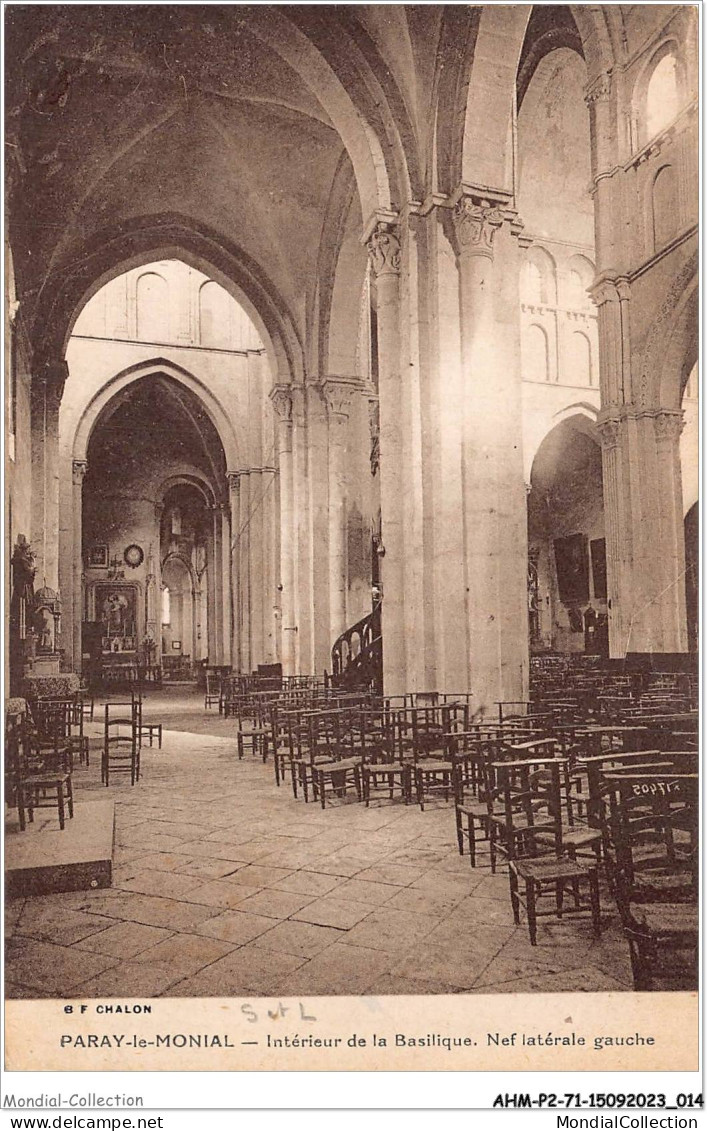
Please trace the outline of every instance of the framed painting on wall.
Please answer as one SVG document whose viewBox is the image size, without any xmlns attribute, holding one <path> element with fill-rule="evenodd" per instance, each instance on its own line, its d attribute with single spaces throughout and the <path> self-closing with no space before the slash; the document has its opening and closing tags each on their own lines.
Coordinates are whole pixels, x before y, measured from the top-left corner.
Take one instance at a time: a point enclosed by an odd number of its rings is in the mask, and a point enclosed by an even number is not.
<svg viewBox="0 0 707 1131">
<path fill-rule="evenodd" d="M 109 548 L 107 544 L 95 544 L 89 548 L 86 556 L 87 560 L 87 566 L 90 568 L 107 568 L 109 563 Z"/>
</svg>

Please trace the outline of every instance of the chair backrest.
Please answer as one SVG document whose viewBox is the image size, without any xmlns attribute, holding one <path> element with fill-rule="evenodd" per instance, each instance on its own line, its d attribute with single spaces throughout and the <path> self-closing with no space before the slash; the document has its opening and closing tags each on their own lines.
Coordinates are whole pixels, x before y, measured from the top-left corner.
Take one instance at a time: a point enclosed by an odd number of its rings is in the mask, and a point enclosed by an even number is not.
<svg viewBox="0 0 707 1131">
<path fill-rule="evenodd" d="M 502 800 L 506 829 L 507 851 L 512 855 L 519 851 L 517 838 L 511 834 L 520 828 L 524 830 L 522 852 L 529 855 L 536 855 L 540 849 L 536 837 L 539 832 L 551 835 L 553 850 L 557 856 L 562 856 L 562 803 L 560 781 L 562 759 L 550 758 L 544 761 L 540 759 L 519 759 L 495 763 L 493 767 L 495 774 L 495 793 Z"/>
<path fill-rule="evenodd" d="M 637 870 L 652 874 L 678 872 L 689 875 L 688 886 L 696 891 L 698 858 L 697 843 L 699 816 L 699 780 L 697 775 L 651 768 L 642 772 L 604 775 L 609 792 L 611 846 L 614 852 L 617 886 L 625 903 L 635 896 L 634 881 Z M 688 842 L 678 844 L 680 837 Z M 643 892 L 651 887 L 643 885 Z"/>
</svg>

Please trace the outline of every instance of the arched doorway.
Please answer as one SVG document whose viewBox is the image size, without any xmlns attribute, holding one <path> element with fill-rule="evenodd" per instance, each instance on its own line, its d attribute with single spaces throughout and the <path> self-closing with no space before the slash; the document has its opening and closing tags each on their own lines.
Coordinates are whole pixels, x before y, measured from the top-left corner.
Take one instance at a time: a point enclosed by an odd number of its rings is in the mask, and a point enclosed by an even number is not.
<svg viewBox="0 0 707 1131">
<path fill-rule="evenodd" d="M 85 618 L 83 652 L 90 654 L 93 671 L 154 663 L 192 677 L 194 666 L 230 634 L 231 575 L 222 576 L 208 564 L 221 554 L 222 539 L 230 541 L 230 530 L 222 531 L 221 522 L 229 516 L 213 507 L 226 482 L 226 456 L 216 431 L 198 398 L 164 374 L 157 373 L 137 379 L 110 399 L 96 421 L 89 440 L 82 503 L 82 533 L 85 580 L 84 591 Z M 201 577 L 209 583 L 214 636 L 208 643 L 201 633 Z M 164 639 L 161 616 L 162 584 L 170 585 L 173 623 Z M 162 565 L 169 562 L 169 579 L 162 577 Z M 164 492 L 164 482 L 182 479 Z"/>
<path fill-rule="evenodd" d="M 593 422 L 579 414 L 557 424 L 542 442 L 533 462 L 528 500 L 529 588 L 529 627 L 531 651 L 590 652 L 608 655 L 606 564 L 601 450 L 594 436 Z"/>
</svg>

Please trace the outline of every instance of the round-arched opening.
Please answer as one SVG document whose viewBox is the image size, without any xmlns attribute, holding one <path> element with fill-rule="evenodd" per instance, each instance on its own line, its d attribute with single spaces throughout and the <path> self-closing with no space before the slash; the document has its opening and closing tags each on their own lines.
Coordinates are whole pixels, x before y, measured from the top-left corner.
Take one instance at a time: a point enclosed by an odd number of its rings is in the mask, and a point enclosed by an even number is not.
<svg viewBox="0 0 707 1131">
<path fill-rule="evenodd" d="M 528 543 L 529 547 L 528 596 L 530 645 L 533 652 L 581 652 L 608 655 L 607 583 L 601 450 L 593 422 L 583 416 L 573 416 L 555 426 L 542 442 L 533 461 L 528 506 Z"/>
</svg>

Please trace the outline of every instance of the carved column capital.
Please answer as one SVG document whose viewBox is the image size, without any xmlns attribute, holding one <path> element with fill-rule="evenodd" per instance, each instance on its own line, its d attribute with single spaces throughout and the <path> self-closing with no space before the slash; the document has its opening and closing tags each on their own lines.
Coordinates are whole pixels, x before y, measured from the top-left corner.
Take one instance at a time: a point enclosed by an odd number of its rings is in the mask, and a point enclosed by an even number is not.
<svg viewBox="0 0 707 1131">
<path fill-rule="evenodd" d="M 82 484 L 85 475 L 88 468 L 88 464 L 87 460 L 72 460 L 72 480 L 74 485 L 79 486 Z"/>
<path fill-rule="evenodd" d="M 321 389 L 330 416 L 343 420 L 347 420 L 355 397 L 361 389 L 361 383 L 358 378 L 334 377 L 328 377 L 322 382 Z"/>
<path fill-rule="evenodd" d="M 292 389 L 289 384 L 281 383 L 273 386 L 269 395 L 275 412 L 280 421 L 287 423 L 292 421 L 292 410 L 293 406 Z"/>
<path fill-rule="evenodd" d="M 609 416 L 597 421 L 597 425 L 600 435 L 603 450 L 609 451 L 618 447 L 621 429 L 621 419 L 617 416 Z"/>
<path fill-rule="evenodd" d="M 33 386 L 42 391 L 48 403 L 58 408 L 68 376 L 68 365 L 64 359 L 43 359 L 34 365 Z"/>
<path fill-rule="evenodd" d="M 386 221 L 379 221 L 367 241 L 367 247 L 373 271 L 376 277 L 387 275 L 398 275 L 400 271 L 401 249 L 397 225 Z"/>
<path fill-rule="evenodd" d="M 654 421 L 656 440 L 658 444 L 676 444 L 684 427 L 683 414 L 681 410 L 661 410 L 655 414 Z"/>
<path fill-rule="evenodd" d="M 453 211 L 453 222 L 459 254 L 482 255 L 493 259 L 493 243 L 496 232 L 503 224 L 504 214 L 500 208 L 488 200 L 477 196 L 463 195 L 456 204 Z"/>
<path fill-rule="evenodd" d="M 227 472 L 226 477 L 228 488 L 230 493 L 238 493 L 240 486 L 240 472 Z"/>
<path fill-rule="evenodd" d="M 600 76 L 587 86 L 584 97 L 586 104 L 590 106 L 598 102 L 605 102 L 609 100 L 611 94 L 612 78 L 610 72 L 605 72 L 599 75 Z"/>
</svg>

